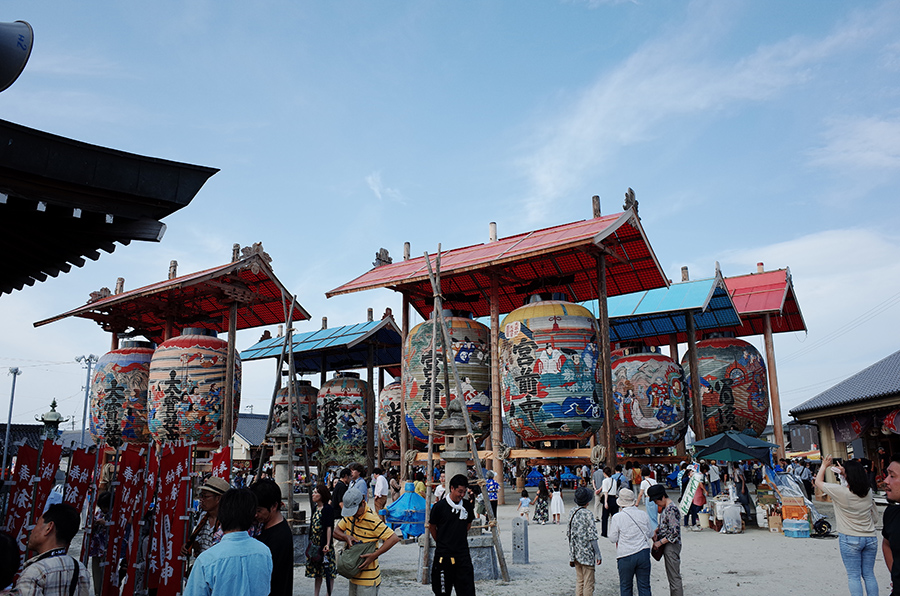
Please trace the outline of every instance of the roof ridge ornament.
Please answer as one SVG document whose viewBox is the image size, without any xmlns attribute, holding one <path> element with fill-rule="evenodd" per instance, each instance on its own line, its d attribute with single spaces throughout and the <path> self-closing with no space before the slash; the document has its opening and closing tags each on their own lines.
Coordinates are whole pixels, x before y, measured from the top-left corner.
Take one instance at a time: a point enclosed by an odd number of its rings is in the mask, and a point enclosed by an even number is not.
<svg viewBox="0 0 900 596">
<path fill-rule="evenodd" d="M 107 287 L 103 287 L 96 291 L 92 292 L 88 295 L 90 296 L 87 303 L 92 303 L 106 298 L 112 295 L 111 290 Z"/>
<path fill-rule="evenodd" d="M 625 202 L 623 206 L 623 210 L 627 210 L 632 209 L 637 216 L 638 212 L 638 201 L 635 197 L 635 193 L 632 188 L 629 187 L 625 194 Z"/>
<path fill-rule="evenodd" d="M 240 259 L 242 260 L 249 259 L 258 254 L 264 262 L 271 267 L 272 258 L 263 248 L 262 242 L 255 242 L 251 246 L 240 248 Z M 255 274 L 259 273 L 259 264 L 255 262 L 250 264 L 251 271 Z"/>
</svg>

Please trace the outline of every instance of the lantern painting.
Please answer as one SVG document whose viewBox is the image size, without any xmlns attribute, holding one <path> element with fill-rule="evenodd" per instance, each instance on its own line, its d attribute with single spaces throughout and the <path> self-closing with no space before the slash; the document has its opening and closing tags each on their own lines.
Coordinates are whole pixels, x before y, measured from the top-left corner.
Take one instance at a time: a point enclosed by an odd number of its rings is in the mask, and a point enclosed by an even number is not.
<svg viewBox="0 0 900 596">
<path fill-rule="evenodd" d="M 149 371 L 154 346 L 152 342 L 123 341 L 120 347 L 105 354 L 97 362 L 91 378 L 90 397 L 90 431 L 96 442 L 100 443 L 107 437 L 119 435 L 125 443 L 147 443 L 150 438 L 147 417 L 147 406 Z"/>
<path fill-rule="evenodd" d="M 318 441 L 317 418 L 317 403 L 318 389 L 312 386 L 311 381 L 299 379 L 295 381 L 294 391 L 296 392 L 295 403 L 292 415 L 294 433 L 304 435 L 307 441 L 307 449 L 314 448 Z M 273 429 L 287 424 L 289 405 L 289 387 L 283 387 L 277 392 L 273 410 Z"/>
<path fill-rule="evenodd" d="M 471 420 L 476 438 L 487 435 L 490 431 L 490 329 L 467 316 L 451 316 L 451 311 L 445 311 L 444 320 L 450 335 L 451 351 L 460 379 L 461 389 Z M 440 337 L 438 337 L 436 378 L 432 380 L 432 346 L 434 324 L 433 319 L 415 326 L 408 335 L 405 346 L 406 376 L 406 423 L 411 434 L 420 442 L 427 442 L 428 438 L 431 394 L 434 389 L 439 397 L 435 402 L 434 425 L 440 424 L 447 412 L 447 392 L 444 387 L 444 370 Z M 454 377 L 451 372 L 449 394 L 451 400 L 456 398 L 458 392 Z M 444 437 L 435 433 L 434 443 L 444 444 Z"/>
<path fill-rule="evenodd" d="M 356 373 L 340 372 L 323 384 L 317 395 L 317 419 L 319 435 L 324 446 L 330 449 L 364 447 L 366 443 L 366 420 L 364 402 L 368 399 L 369 389 L 368 383 L 362 381 Z"/>
<path fill-rule="evenodd" d="M 402 383 L 398 380 L 385 386 L 382 390 L 379 397 L 379 434 L 384 447 L 390 450 L 399 450 L 401 425 L 405 423 L 402 418 L 400 404 L 402 393 Z"/>
<path fill-rule="evenodd" d="M 226 376 L 227 342 L 218 338 L 214 331 L 201 328 L 185 328 L 182 335 L 167 340 L 158 346 L 150 363 L 149 428 L 155 440 L 165 442 L 181 439 L 192 440 L 201 445 L 220 445 Z M 233 431 L 237 424 L 240 401 L 241 366 L 239 357 L 235 354 L 234 376 L 232 380 L 233 394 Z"/>
<path fill-rule="evenodd" d="M 549 440 L 584 440 L 602 427 L 604 419 L 598 370 L 597 323 L 590 311 L 580 305 L 558 300 L 531 302 L 511 312 L 501 324 L 500 345 L 501 386 L 504 410 L 511 429 L 525 441 Z"/>
<path fill-rule="evenodd" d="M 685 435 L 690 417 L 690 404 L 682 367 L 669 357 L 659 353 L 646 352 L 613 356 L 612 368 L 614 411 L 617 445 L 630 448 L 647 447 L 670 447 L 681 441 Z"/>
<path fill-rule="evenodd" d="M 736 338 L 716 338 L 697 342 L 697 348 L 701 396 L 694 401 L 701 404 L 706 437 L 730 430 L 760 437 L 768 421 L 769 404 L 766 367 L 761 356 L 752 344 Z M 681 365 L 687 367 L 687 355 Z"/>
</svg>

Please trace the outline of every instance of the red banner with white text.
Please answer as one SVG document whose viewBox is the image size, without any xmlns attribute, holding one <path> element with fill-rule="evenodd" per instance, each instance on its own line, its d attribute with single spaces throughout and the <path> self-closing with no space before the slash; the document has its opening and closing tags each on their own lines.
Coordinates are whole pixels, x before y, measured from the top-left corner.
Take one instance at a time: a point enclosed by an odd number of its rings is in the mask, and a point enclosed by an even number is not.
<svg viewBox="0 0 900 596">
<path fill-rule="evenodd" d="M 187 506 L 189 494 L 192 446 L 188 445 L 165 445 L 160 462 L 157 521 L 158 561 L 158 575 L 157 596 L 174 596 L 181 591 L 184 561 L 179 552 L 184 544 L 187 516 Z"/>
<path fill-rule="evenodd" d="M 24 558 L 28 534 L 27 521 L 32 506 L 33 490 L 33 481 L 38 465 L 38 450 L 27 445 L 22 445 L 18 448 L 15 471 L 13 477 L 15 483 L 10 492 L 5 530 L 9 534 L 14 537 Z"/>
<path fill-rule="evenodd" d="M 63 502 L 72 506 L 80 512 L 83 508 L 86 497 L 93 478 L 93 470 L 97 457 L 96 453 L 91 453 L 86 449 L 78 449 L 73 452 L 70 466 L 66 476 L 64 496 Z"/>
<path fill-rule="evenodd" d="M 225 446 L 220 452 L 214 453 L 212 457 L 211 470 L 212 476 L 221 478 L 230 483 L 230 468 L 231 450 L 230 446 Z"/>
<path fill-rule="evenodd" d="M 40 455 L 39 476 L 36 482 L 37 483 L 34 500 L 34 516 L 36 520 L 43 512 L 44 507 L 48 497 L 55 483 L 55 477 L 60 464 L 62 449 L 62 444 L 46 439 L 43 444 Z"/>
</svg>

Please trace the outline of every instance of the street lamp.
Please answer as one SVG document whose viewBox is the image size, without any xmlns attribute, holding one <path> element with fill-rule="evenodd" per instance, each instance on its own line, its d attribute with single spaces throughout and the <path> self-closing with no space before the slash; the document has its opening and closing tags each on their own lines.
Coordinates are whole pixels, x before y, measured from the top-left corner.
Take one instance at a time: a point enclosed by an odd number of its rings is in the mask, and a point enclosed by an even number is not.
<svg viewBox="0 0 900 596">
<path fill-rule="evenodd" d="M 13 375 L 8 418 L 5 435 L 3 453 L 3 465 L 2 472 L 4 480 L 7 478 L 7 462 L 10 433 L 11 421 L 13 409 L 16 381 L 18 375 L 22 374 L 22 371 L 17 367 L 11 367 L 8 374 Z"/>
<path fill-rule="evenodd" d="M 88 408 L 88 403 L 90 392 L 90 382 L 92 366 L 98 361 L 98 357 L 91 353 L 88 357 L 83 355 L 75 358 L 75 361 L 81 363 L 86 367 L 87 373 L 85 384 L 85 391 L 83 413 L 82 419 L 81 438 L 80 443 L 82 448 L 85 446 L 85 436 L 86 420 Z"/>
</svg>

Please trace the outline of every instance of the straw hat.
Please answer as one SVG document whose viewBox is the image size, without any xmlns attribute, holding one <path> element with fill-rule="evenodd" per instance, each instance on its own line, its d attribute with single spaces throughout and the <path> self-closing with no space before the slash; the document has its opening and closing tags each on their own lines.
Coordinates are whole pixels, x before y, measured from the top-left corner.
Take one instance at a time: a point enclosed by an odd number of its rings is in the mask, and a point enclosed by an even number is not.
<svg viewBox="0 0 900 596">
<path fill-rule="evenodd" d="M 200 486 L 199 490 L 222 496 L 231 488 L 228 482 L 221 478 L 213 476 L 209 478 Z"/>
<path fill-rule="evenodd" d="M 619 491 L 618 496 L 616 501 L 619 507 L 627 507 L 635 505 L 635 496 L 633 491 L 626 488 L 624 488 Z"/>
</svg>

